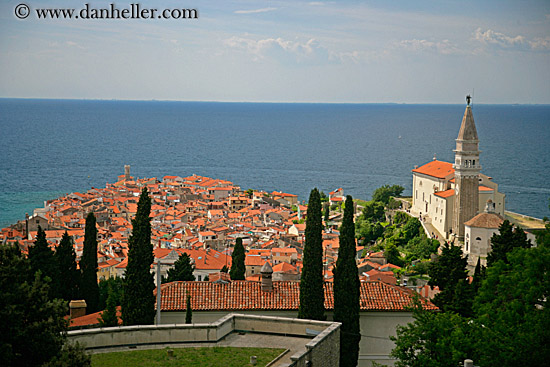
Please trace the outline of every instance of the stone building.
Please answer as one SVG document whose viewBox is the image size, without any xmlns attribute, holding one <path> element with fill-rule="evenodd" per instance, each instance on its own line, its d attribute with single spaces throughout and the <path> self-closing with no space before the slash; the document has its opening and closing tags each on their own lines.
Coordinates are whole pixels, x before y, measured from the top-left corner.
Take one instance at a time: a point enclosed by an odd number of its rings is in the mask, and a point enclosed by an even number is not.
<svg viewBox="0 0 550 367">
<path fill-rule="evenodd" d="M 452 240 L 464 241 L 464 223 L 473 218 L 485 204 L 490 199 L 495 206 L 495 212 L 503 217 L 505 208 L 505 194 L 498 192 L 498 185 L 489 177 L 481 173 L 479 141 L 471 107 L 468 102 L 456 141 L 455 158 L 453 163 L 434 160 L 412 170 L 413 176 L 412 211 L 429 220 L 438 232 L 446 238 Z"/>
<path fill-rule="evenodd" d="M 495 204 L 490 200 L 488 200 L 484 212 L 477 215 L 465 223 L 465 231 L 463 253 L 468 256 L 468 264 L 471 267 L 475 267 L 479 258 L 481 261 L 481 265 L 486 266 L 486 257 L 491 249 L 491 237 L 495 234 L 499 233 L 499 227 L 504 222 L 504 218 L 495 212 Z"/>
</svg>

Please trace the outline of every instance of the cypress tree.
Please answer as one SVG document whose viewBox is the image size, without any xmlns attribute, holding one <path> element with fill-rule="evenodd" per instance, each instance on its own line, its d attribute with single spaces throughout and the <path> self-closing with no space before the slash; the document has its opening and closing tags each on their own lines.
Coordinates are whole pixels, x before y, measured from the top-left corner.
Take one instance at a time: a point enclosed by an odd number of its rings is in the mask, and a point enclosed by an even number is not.
<svg viewBox="0 0 550 367">
<path fill-rule="evenodd" d="M 97 269 L 98 265 L 97 260 L 97 236 L 96 219 L 94 214 L 91 211 L 87 216 L 86 220 L 83 253 L 80 263 L 80 268 L 82 272 L 81 283 L 81 296 L 85 299 L 87 307 L 87 314 L 99 311 L 99 290 L 97 278 Z"/>
<path fill-rule="evenodd" d="M 230 271 L 230 276 L 231 280 L 245 280 L 245 253 L 244 248 L 242 244 L 242 238 L 237 238 L 234 250 L 232 254 L 232 263 Z"/>
<path fill-rule="evenodd" d="M 151 208 L 151 200 L 148 194 L 147 188 L 144 188 L 140 196 L 136 215 L 132 222 L 133 229 L 128 241 L 129 252 L 128 253 L 128 264 L 125 272 L 123 300 L 122 303 L 122 318 L 125 325 L 140 325 L 153 324 L 155 316 L 155 297 L 153 293 L 155 286 L 154 281 L 154 277 L 150 269 L 154 259 L 153 248 L 151 241 L 151 226 L 149 217 Z"/>
<path fill-rule="evenodd" d="M 58 268 L 54 257 L 54 253 L 50 248 L 46 239 L 45 231 L 39 226 L 37 236 L 33 246 L 29 248 L 29 258 L 31 270 L 33 274 L 40 271 L 44 280 L 47 276 L 49 279 L 49 285 L 48 294 L 50 299 L 58 298 L 59 290 L 57 285 L 59 281 L 58 272 Z"/>
<path fill-rule="evenodd" d="M 340 367 L 356 366 L 358 361 L 359 343 L 361 338 L 359 321 L 360 299 L 360 283 L 358 275 L 358 270 L 355 259 L 356 250 L 354 218 L 354 207 L 352 197 L 348 195 L 346 198 L 343 221 L 340 229 L 338 257 L 334 271 L 334 321 L 341 322 L 340 363 Z"/>
<path fill-rule="evenodd" d="M 186 319 L 185 323 L 188 324 L 192 324 L 192 314 L 191 303 L 191 299 L 190 295 L 187 295 L 186 304 Z"/>
<path fill-rule="evenodd" d="M 75 299 L 79 299 L 80 275 L 80 271 L 77 269 L 76 256 L 73 244 L 73 240 L 71 236 L 70 237 L 66 230 L 56 250 L 54 257 L 58 266 L 58 278 L 64 282 L 64 286 L 59 288 L 59 297 L 69 302 Z"/>
<path fill-rule="evenodd" d="M 167 273 L 167 277 L 163 279 L 163 283 L 171 282 L 176 281 L 194 281 L 196 277 L 192 274 L 195 268 L 191 263 L 189 255 L 187 253 L 183 253 L 174 264 L 174 268 L 169 269 Z"/>
<path fill-rule="evenodd" d="M 436 260 L 430 264 L 428 272 L 430 279 L 428 284 L 431 286 L 438 286 L 441 292 L 436 294 L 432 301 L 437 306 L 444 311 L 457 311 L 463 309 L 462 300 L 460 295 L 466 293 L 466 283 L 464 283 L 468 276 L 467 265 L 467 257 L 463 257 L 463 253 L 461 248 L 452 244 L 445 243 L 442 247 L 442 251 Z M 462 280 L 462 284 L 459 284 Z"/>
<path fill-rule="evenodd" d="M 527 239 L 527 236 L 521 227 L 515 227 L 507 220 L 504 221 L 499 228 L 499 232 L 494 234 L 491 238 L 491 250 L 487 257 L 487 266 L 490 267 L 499 260 L 501 260 L 508 264 L 507 255 L 510 252 L 515 248 L 519 247 L 524 248 L 531 248 L 531 241 Z"/>
<path fill-rule="evenodd" d="M 324 309 L 324 291 L 322 233 L 322 211 L 319 191 L 315 187 L 310 194 L 308 205 L 306 222 L 305 237 L 305 242 L 303 254 L 303 268 L 300 283 L 300 301 L 298 317 L 304 319 L 325 320 Z"/>
</svg>

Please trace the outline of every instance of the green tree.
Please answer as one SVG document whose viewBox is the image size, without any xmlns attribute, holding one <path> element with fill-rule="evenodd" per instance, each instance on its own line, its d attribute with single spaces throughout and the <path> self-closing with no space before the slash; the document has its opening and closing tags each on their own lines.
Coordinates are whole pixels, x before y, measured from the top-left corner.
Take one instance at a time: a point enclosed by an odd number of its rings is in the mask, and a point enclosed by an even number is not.
<svg viewBox="0 0 550 367">
<path fill-rule="evenodd" d="M 430 279 L 429 286 L 438 286 L 441 292 L 435 295 L 432 301 L 437 306 L 444 311 L 464 309 L 463 300 L 457 296 L 457 287 L 460 281 L 465 281 L 468 275 L 467 268 L 467 257 L 462 258 L 462 249 L 458 246 L 446 244 L 442 246 L 442 254 L 430 265 L 429 272 Z M 465 284 L 463 283 L 458 293 L 464 293 Z"/>
<path fill-rule="evenodd" d="M 46 234 L 39 225 L 37 235 L 33 246 L 29 248 L 29 257 L 31 270 L 33 274 L 40 271 L 44 279 L 49 278 L 49 295 L 50 299 L 59 298 L 59 290 L 57 286 L 59 279 L 57 276 L 58 272 L 58 267 L 54 257 L 54 253 L 50 248 L 46 238 Z"/>
<path fill-rule="evenodd" d="M 429 259 L 432 254 L 437 253 L 440 244 L 438 240 L 430 239 L 423 235 L 424 236 L 417 236 L 408 241 L 407 245 L 405 247 L 406 256 L 406 260 L 410 262 L 411 261 L 419 259 Z"/>
<path fill-rule="evenodd" d="M 341 322 L 340 363 L 340 367 L 352 366 L 356 366 L 358 361 L 359 343 L 361 338 L 359 321 L 360 297 L 360 284 L 358 274 L 358 270 L 355 259 L 356 251 L 354 217 L 354 210 L 352 198 L 349 194 L 346 198 L 344 214 L 342 225 L 340 229 L 338 257 L 334 270 L 334 321 Z"/>
<path fill-rule="evenodd" d="M 379 223 L 373 223 L 366 221 L 358 220 L 356 223 L 356 236 L 363 239 L 363 244 L 367 244 L 375 241 L 379 238 L 383 236 L 384 232 L 384 227 Z"/>
<path fill-rule="evenodd" d="M 109 284 L 107 303 L 106 309 L 100 314 L 99 322 L 101 327 L 105 327 L 118 326 L 117 305 L 117 297 L 112 287 L 112 284 Z"/>
<path fill-rule="evenodd" d="M 389 242 L 388 244 L 387 242 L 384 252 L 384 257 L 386 258 L 387 262 L 398 266 L 402 266 L 403 265 L 403 261 L 401 258 L 400 252 L 399 251 L 395 244 L 391 242 Z"/>
<path fill-rule="evenodd" d="M 99 311 L 99 291 L 97 277 L 97 269 L 98 265 L 97 260 L 97 236 L 96 219 L 94 214 L 91 211 L 87 216 L 86 220 L 83 252 L 80 264 L 80 268 L 82 273 L 81 280 L 81 296 L 85 299 L 87 307 L 87 314 Z"/>
<path fill-rule="evenodd" d="M 363 208 L 362 215 L 363 219 L 370 222 L 380 222 L 385 220 L 385 213 L 384 204 L 380 202 L 374 201 L 370 201 L 365 203 Z"/>
<path fill-rule="evenodd" d="M 67 323 L 64 319 L 65 307 L 62 300 L 58 299 L 51 300 L 48 295 L 48 285 L 49 279 L 42 277 L 41 272 L 34 273 L 31 269 L 30 261 L 22 257 L 18 247 L 0 245 L 0 310 L 0 361 L 0 365 L 7 366 L 40 366 L 53 359 L 60 358 L 68 359 L 72 362 L 66 365 L 75 366 L 90 366 L 89 358 L 81 352 L 80 357 L 82 363 L 70 356 L 64 356 L 63 346 L 66 340 L 66 333 Z"/>
<path fill-rule="evenodd" d="M 403 227 L 402 226 L 401 232 L 405 243 L 409 242 L 412 239 L 424 233 L 422 227 L 422 225 L 418 218 L 412 217 L 411 216 Z"/>
<path fill-rule="evenodd" d="M 178 259 L 174 264 L 174 267 L 168 270 L 166 278 L 163 277 L 163 283 L 178 281 L 194 281 L 195 277 L 193 273 L 195 269 L 194 265 L 191 264 L 191 259 L 188 254 L 184 252 Z"/>
<path fill-rule="evenodd" d="M 476 314 L 478 353 L 475 363 L 484 366 L 500 366 L 504 367 L 521 365 L 538 367 L 547 366 L 550 359 L 550 308 L 548 304 L 550 292 L 550 248 L 542 246 L 531 248 L 515 248 L 507 257 L 508 262 L 499 261 L 487 268 L 486 278 L 482 283 L 474 302 L 474 310 Z"/>
<path fill-rule="evenodd" d="M 390 186 L 389 185 L 385 185 L 376 189 L 373 194 L 372 199 L 374 201 L 378 201 L 388 205 L 390 197 L 400 197 L 402 192 L 404 191 L 404 188 L 398 185 L 394 185 Z"/>
<path fill-rule="evenodd" d="M 322 227 L 321 204 L 319 191 L 315 187 L 310 193 L 308 205 L 305 235 L 305 242 L 303 254 L 303 266 L 300 284 L 300 301 L 298 317 L 304 319 L 325 320 L 324 309 L 324 289 L 323 266 Z"/>
<path fill-rule="evenodd" d="M 121 305 L 123 292 L 123 278 L 116 276 L 117 277 L 100 280 L 99 285 L 99 309 L 104 310 L 107 306 L 107 300 L 112 292 L 112 296 L 115 300 L 115 304 L 119 307 Z"/>
<path fill-rule="evenodd" d="M 67 231 L 65 231 L 59 245 L 56 250 L 54 257 L 58 267 L 58 271 L 57 278 L 63 281 L 64 285 L 63 287 L 59 287 L 59 297 L 68 302 L 72 300 L 79 299 L 80 276 L 80 272 L 77 268 L 76 257 L 72 237 L 68 235 Z"/>
<path fill-rule="evenodd" d="M 139 199 L 137 212 L 135 217 L 132 221 L 132 233 L 128 241 L 129 252 L 128 253 L 128 263 L 125 273 L 123 298 L 121 308 L 122 318 L 125 325 L 140 325 L 153 324 L 155 316 L 155 312 L 154 277 L 150 270 L 154 259 L 153 248 L 151 241 L 151 228 L 150 219 L 151 201 L 146 186 L 142 191 Z"/>
<path fill-rule="evenodd" d="M 246 272 L 245 263 L 245 251 L 242 242 L 242 238 L 236 238 L 236 242 L 232 256 L 232 263 L 230 271 L 230 276 L 231 280 L 245 280 L 245 270 Z"/>
<path fill-rule="evenodd" d="M 392 357 L 399 360 L 394 364 L 398 367 L 427 367 L 458 366 L 467 358 L 474 358 L 473 350 L 475 341 L 472 337 L 473 330 L 467 320 L 459 315 L 451 312 L 438 313 L 431 311 L 423 310 L 420 301 L 416 298 L 413 310 L 414 321 L 404 326 L 397 326 L 397 337 L 389 337 L 397 344 L 391 353 Z"/>
<path fill-rule="evenodd" d="M 324 218 L 325 223 L 327 223 L 329 221 L 330 213 L 330 207 L 327 203 L 327 205 L 325 205 Z"/>
<path fill-rule="evenodd" d="M 186 302 L 186 316 L 185 323 L 188 324 L 192 324 L 192 317 L 191 300 L 191 296 L 189 295 L 187 295 Z"/>
<path fill-rule="evenodd" d="M 493 234 L 491 241 L 492 246 L 487 258 L 487 266 L 489 267 L 500 260 L 508 262 L 506 255 L 515 248 L 527 248 L 531 247 L 531 243 L 528 239 L 524 231 L 519 227 L 514 228 L 514 227 L 508 220 L 504 220 L 504 222 L 500 225 L 498 233 Z"/>
</svg>

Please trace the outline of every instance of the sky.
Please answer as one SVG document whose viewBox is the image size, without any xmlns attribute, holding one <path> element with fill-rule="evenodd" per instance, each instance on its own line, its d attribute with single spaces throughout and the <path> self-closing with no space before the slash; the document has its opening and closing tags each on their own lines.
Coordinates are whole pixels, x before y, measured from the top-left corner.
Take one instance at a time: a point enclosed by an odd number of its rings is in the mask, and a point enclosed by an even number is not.
<svg viewBox="0 0 550 367">
<path fill-rule="evenodd" d="M 74 8 L 78 12 L 88 3 L 91 8 L 109 8 L 112 2 L 118 9 L 131 8 L 129 1 L 59 0 L 3 0 L 0 5 L 0 98 L 41 98 L 265 102 L 388 103 L 464 103 L 465 94 L 473 94 L 475 103 L 509 104 L 550 103 L 550 0 L 424 1 L 397 0 L 377 1 L 298 1 L 164 0 L 133 2 L 143 8 L 170 9 L 197 9 L 198 19 L 38 19 L 36 8 Z M 28 5 L 30 12 L 26 19 L 18 19 L 14 14 L 19 3 Z"/>
</svg>

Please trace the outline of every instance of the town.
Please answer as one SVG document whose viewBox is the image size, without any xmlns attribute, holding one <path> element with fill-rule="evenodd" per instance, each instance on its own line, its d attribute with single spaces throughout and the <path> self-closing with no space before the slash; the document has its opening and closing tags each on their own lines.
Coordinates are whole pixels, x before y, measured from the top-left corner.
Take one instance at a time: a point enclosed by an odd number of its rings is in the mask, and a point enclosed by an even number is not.
<svg viewBox="0 0 550 367">
<path fill-rule="evenodd" d="M 521 280 L 531 289 L 537 308 L 526 313 L 546 330 L 548 308 L 536 275 L 546 272 L 550 224 L 505 211 L 505 197 L 491 177 L 480 174 L 478 139 L 469 98 L 456 143 L 455 164 L 434 160 L 412 170 L 413 196 L 401 197 L 404 187 L 386 185 L 375 190 L 370 201 L 354 200 L 339 187 L 327 194 L 314 189 L 307 204 L 293 194 L 241 188 L 233 182 L 196 175 L 134 178 L 128 165 L 114 183 L 82 193 L 74 192 L 46 202 L 44 207 L 0 232 L 4 252 L 15 251 L 29 258 L 32 267 L 50 277 L 53 298 L 63 298 L 70 308 L 70 340 L 84 343 L 87 348 L 106 351 L 113 346 L 166 343 L 166 335 L 111 336 L 111 345 L 94 335 L 111 331 L 86 327 L 152 324 L 153 294 L 156 298 L 156 325 L 180 325 L 184 322 L 219 327 L 220 323 L 241 318 L 251 333 L 262 323 L 263 333 L 272 337 L 269 341 L 247 340 L 247 345 L 272 346 L 277 335 L 286 335 L 298 318 L 324 323 L 300 327 L 293 335 L 313 336 L 316 346 L 304 353 L 304 344 L 297 343 L 277 365 L 286 366 L 321 360 L 330 365 L 368 366 L 372 363 L 394 364 L 395 360 L 407 360 L 413 333 L 438 330 L 444 338 L 448 332 L 433 321 L 456 316 L 454 327 L 469 330 L 471 322 L 490 323 L 483 311 L 495 296 L 487 279 L 499 279 L 506 288 L 509 275 L 517 276 L 526 263 L 519 255 L 531 260 L 533 275 Z M 103 286 L 103 299 L 76 300 L 70 295 L 60 297 L 63 288 L 70 288 L 71 276 L 57 278 L 44 263 L 38 266 L 32 252 L 43 246 L 48 254 L 59 254 L 68 242 L 82 272 L 82 289 L 87 274 L 92 274 L 92 287 Z M 121 298 L 113 299 L 134 272 L 129 262 L 141 262 L 148 281 L 137 283 L 139 297 L 126 298 L 126 317 L 120 310 Z M 146 321 L 129 321 L 130 300 L 139 309 L 141 303 L 151 303 Z M 442 360 L 461 360 L 473 353 L 481 358 L 497 358 L 492 352 L 457 348 L 460 353 Z M 317 265 L 312 258 L 319 260 L 318 296 L 313 292 L 311 272 Z M 179 342 L 203 341 L 198 326 Z M 92 255 L 86 248 L 86 240 L 98 244 Z M 544 360 L 545 351 L 532 356 L 534 361 Z M 174 276 L 174 270 L 181 266 L 186 275 Z M 531 227 L 525 232 L 521 225 L 531 222 Z M 527 302 L 519 293 L 514 298 Z M 276 324 L 286 319 L 285 328 Z M 486 336 L 477 343 L 488 343 Z M 279 347 L 290 344 L 288 338 Z M 334 329 L 341 332 L 337 339 Z"/>
</svg>

